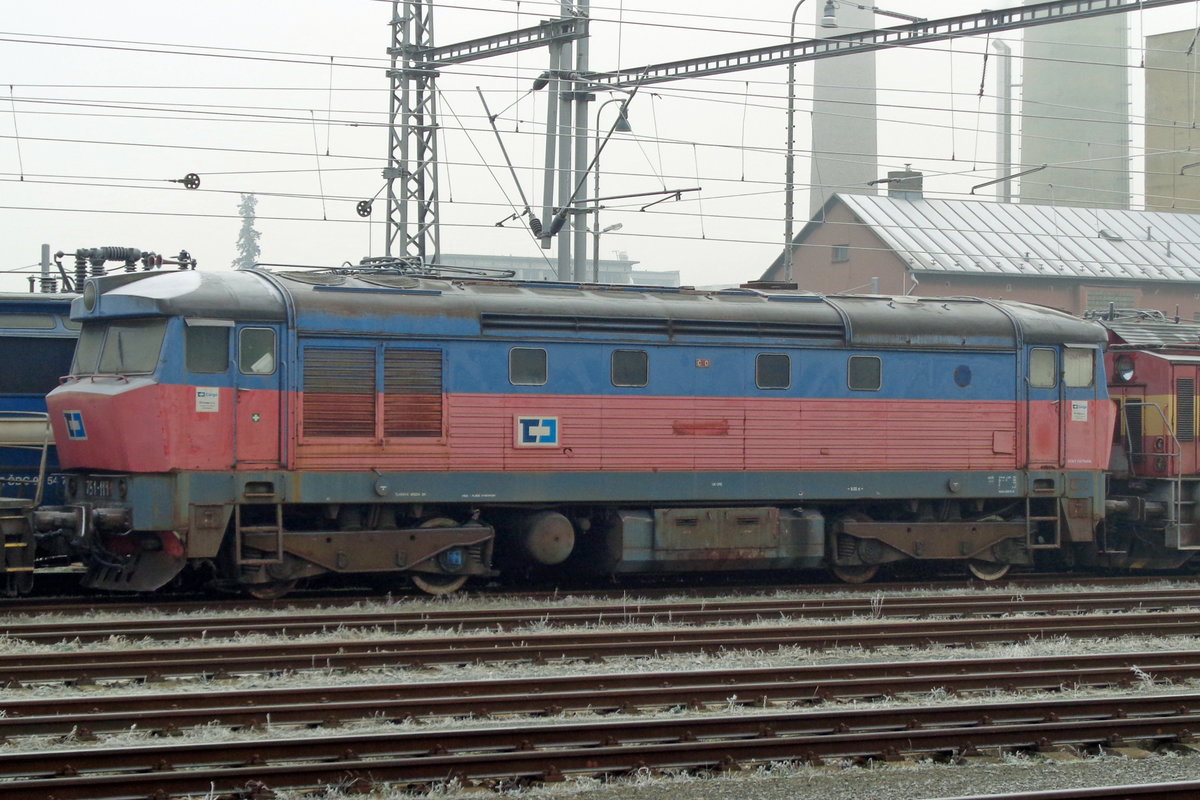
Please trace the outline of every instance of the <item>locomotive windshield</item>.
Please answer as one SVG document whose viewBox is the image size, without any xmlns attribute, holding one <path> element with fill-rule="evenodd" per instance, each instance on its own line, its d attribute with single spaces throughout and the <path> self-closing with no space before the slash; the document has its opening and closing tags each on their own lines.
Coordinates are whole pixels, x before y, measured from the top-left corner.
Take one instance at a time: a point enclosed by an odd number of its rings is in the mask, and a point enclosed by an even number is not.
<svg viewBox="0 0 1200 800">
<path fill-rule="evenodd" d="M 97 325 L 85 324 L 77 346 L 71 374 L 77 376 L 100 374 L 147 374 L 153 372 L 157 363 L 166 328 L 166 319 L 128 320 Z"/>
</svg>

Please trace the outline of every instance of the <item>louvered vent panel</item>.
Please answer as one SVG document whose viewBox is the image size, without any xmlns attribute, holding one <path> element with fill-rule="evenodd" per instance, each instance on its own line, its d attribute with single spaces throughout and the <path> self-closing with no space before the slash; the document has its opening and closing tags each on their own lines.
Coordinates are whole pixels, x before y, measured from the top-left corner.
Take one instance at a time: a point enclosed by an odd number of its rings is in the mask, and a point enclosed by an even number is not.
<svg viewBox="0 0 1200 800">
<path fill-rule="evenodd" d="M 1140 465 L 1144 452 L 1143 429 L 1143 408 L 1139 405 L 1127 405 L 1125 409 L 1125 417 L 1127 428 L 1127 439 L 1132 460 L 1135 465 Z"/>
<path fill-rule="evenodd" d="M 371 349 L 349 349 L 314 347 L 305 347 L 304 352 L 304 366 L 303 387 L 304 395 L 303 434 L 308 437 L 374 437 L 375 430 L 375 351 Z"/>
<path fill-rule="evenodd" d="M 442 404 L 443 398 L 442 353 L 436 350 L 409 350 L 387 349 L 384 356 L 384 435 L 388 437 L 438 437 L 442 435 Z"/>
<path fill-rule="evenodd" d="M 1177 394 L 1177 437 L 1179 441 L 1194 441 L 1196 424 L 1195 409 L 1195 378 L 1178 378 L 1176 382 Z"/>
</svg>

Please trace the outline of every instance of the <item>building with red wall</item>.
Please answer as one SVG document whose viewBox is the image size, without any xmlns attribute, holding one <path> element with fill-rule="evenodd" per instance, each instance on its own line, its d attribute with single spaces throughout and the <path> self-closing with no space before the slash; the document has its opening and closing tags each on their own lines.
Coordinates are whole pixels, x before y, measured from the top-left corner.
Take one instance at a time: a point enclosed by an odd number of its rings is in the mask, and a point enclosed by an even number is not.
<svg viewBox="0 0 1200 800">
<path fill-rule="evenodd" d="M 762 280 L 797 283 L 798 288 L 823 293 L 867 293 L 932 296 L 971 296 L 1022 301 L 1050 306 L 1075 314 L 1114 307 L 1152 309 L 1189 320 L 1200 320 L 1200 215 L 1195 214 L 924 198 L 920 191 L 894 192 L 888 196 L 834 194 L 794 239 L 790 276 L 782 253 L 763 275 Z"/>
</svg>

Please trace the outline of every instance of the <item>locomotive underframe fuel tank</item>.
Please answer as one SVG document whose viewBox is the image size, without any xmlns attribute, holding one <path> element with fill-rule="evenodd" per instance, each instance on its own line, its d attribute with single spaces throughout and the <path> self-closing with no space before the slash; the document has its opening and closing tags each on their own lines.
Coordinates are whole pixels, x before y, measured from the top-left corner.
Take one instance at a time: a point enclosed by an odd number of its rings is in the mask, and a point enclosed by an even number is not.
<svg viewBox="0 0 1200 800">
<path fill-rule="evenodd" d="M 610 574 L 705 571 L 724 568 L 729 570 L 818 568 L 824 563 L 825 545 L 824 517 L 817 511 L 769 507 L 625 509 L 616 511 L 614 520 L 597 539 L 586 540 L 577 557 L 587 571 Z"/>
</svg>

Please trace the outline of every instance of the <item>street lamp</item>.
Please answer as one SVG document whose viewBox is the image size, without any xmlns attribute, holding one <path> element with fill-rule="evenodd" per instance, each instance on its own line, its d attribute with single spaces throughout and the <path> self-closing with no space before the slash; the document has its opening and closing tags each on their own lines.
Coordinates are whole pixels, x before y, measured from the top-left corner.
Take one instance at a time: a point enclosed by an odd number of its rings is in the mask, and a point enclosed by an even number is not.
<svg viewBox="0 0 1200 800">
<path fill-rule="evenodd" d="M 787 134 L 785 177 L 785 244 L 786 280 L 790 282 L 793 277 L 793 267 L 794 243 L 793 244 L 795 141 L 794 127 L 795 107 L 795 61 L 788 63 Z M 820 25 L 824 28 L 837 28 L 835 8 L 833 0 L 826 0 Z M 793 9 L 789 34 L 789 43 L 794 43 L 797 12 L 806 0 L 798 0 Z"/>
<path fill-rule="evenodd" d="M 877 7 L 853 2 L 847 2 L 847 0 L 838 0 L 839 4 L 843 3 L 861 10 L 867 10 L 877 15 L 885 16 L 903 20 L 913 23 L 923 23 L 928 21 L 927 18 L 915 16 L 904 13 L 885 10 Z"/>
<path fill-rule="evenodd" d="M 595 148 L 594 181 L 593 185 L 595 198 L 597 203 L 592 221 L 592 230 L 594 241 L 592 271 L 592 283 L 599 283 L 599 253 L 600 235 L 605 232 L 618 229 L 620 225 L 615 225 L 601 230 L 599 222 L 600 208 L 599 202 L 600 194 L 600 165 L 599 161 L 600 147 L 600 115 L 604 107 L 614 102 L 621 103 L 613 131 L 626 132 L 631 132 L 632 128 L 628 120 L 628 98 L 614 98 L 601 103 L 597 110 L 595 130 Z"/>
</svg>

